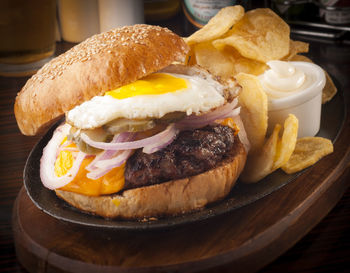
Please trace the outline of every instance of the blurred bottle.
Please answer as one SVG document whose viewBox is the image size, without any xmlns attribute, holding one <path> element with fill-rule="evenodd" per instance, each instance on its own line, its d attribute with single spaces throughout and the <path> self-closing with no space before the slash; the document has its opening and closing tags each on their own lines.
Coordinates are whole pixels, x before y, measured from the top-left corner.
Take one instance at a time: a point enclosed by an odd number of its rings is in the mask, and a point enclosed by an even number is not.
<svg viewBox="0 0 350 273">
<path fill-rule="evenodd" d="M 53 55 L 55 50 L 56 20 L 56 0 L 0 0 L 0 35 L 1 39 L 0 46 L 0 75 L 12 76 L 33 74 L 43 64 L 43 60 Z"/>
<path fill-rule="evenodd" d="M 282 18 L 288 21 L 313 21 L 317 20 L 318 16 L 318 8 L 312 1 L 308 0 L 272 0 L 271 3 L 272 9 L 278 13 Z"/>
<path fill-rule="evenodd" d="M 182 0 L 182 6 L 185 19 L 184 30 L 185 35 L 189 35 L 201 28 L 221 9 L 227 6 L 241 5 L 247 9 L 249 8 L 249 0 Z"/>
<path fill-rule="evenodd" d="M 97 0 L 59 0 L 58 3 L 59 18 L 61 33 L 63 40 L 70 42 L 76 43 L 80 42 L 93 35 L 100 32 L 99 31 L 98 3 Z"/>
<path fill-rule="evenodd" d="M 321 18 L 323 18 L 326 23 L 338 25 L 350 24 L 350 1 L 348 0 L 318 0 L 318 3 L 320 7 L 320 14 Z"/>
<path fill-rule="evenodd" d="M 139 24 L 144 22 L 144 15 L 143 4 L 142 0 L 99 0 L 99 12 L 100 28 L 100 32 L 111 30 L 110 29 L 127 25 Z"/>
<path fill-rule="evenodd" d="M 181 1 L 179 0 L 144 0 L 144 9 L 145 21 L 149 22 L 153 22 L 166 20 L 171 18 L 178 14 L 181 9 Z"/>
</svg>

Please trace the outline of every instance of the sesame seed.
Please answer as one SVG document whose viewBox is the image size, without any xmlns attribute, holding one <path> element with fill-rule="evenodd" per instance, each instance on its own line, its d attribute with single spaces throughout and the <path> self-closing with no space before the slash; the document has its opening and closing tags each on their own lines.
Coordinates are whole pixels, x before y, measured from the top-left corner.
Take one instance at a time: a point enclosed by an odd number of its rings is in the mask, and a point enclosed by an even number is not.
<svg viewBox="0 0 350 273">
<path fill-rule="evenodd" d="M 68 67 L 75 63 L 90 61 L 94 55 L 106 53 L 110 54 L 114 51 L 118 51 L 118 47 L 122 47 L 136 45 L 148 45 L 144 40 L 151 35 L 159 36 L 163 33 L 169 33 L 174 34 L 168 29 L 157 26 L 143 25 L 135 25 L 133 26 L 126 26 L 109 31 L 101 34 L 97 34 L 91 37 L 67 51 L 42 67 L 28 82 L 28 86 L 38 81 L 42 82 L 47 79 L 54 79 L 58 76 L 61 76 Z M 132 46 L 132 50 L 136 50 L 136 48 Z"/>
</svg>

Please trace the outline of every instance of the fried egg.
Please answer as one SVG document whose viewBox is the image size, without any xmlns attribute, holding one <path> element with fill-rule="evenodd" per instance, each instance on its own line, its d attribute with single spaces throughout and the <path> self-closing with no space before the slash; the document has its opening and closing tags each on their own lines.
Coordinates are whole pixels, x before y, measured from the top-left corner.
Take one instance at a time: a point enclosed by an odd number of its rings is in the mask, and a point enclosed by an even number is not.
<svg viewBox="0 0 350 273">
<path fill-rule="evenodd" d="M 97 96 L 72 109 L 67 113 L 66 118 L 68 123 L 77 128 L 84 129 L 91 129 L 99 127 L 115 119 L 122 118 L 133 119 L 160 118 L 168 113 L 180 111 L 189 115 L 194 114 L 198 115 L 209 111 L 224 104 L 224 87 L 218 82 L 211 78 L 204 78 L 195 75 L 191 76 L 179 74 L 167 73 L 154 73 L 132 83 L 124 86 L 117 89 L 106 92 L 104 96 Z"/>
</svg>

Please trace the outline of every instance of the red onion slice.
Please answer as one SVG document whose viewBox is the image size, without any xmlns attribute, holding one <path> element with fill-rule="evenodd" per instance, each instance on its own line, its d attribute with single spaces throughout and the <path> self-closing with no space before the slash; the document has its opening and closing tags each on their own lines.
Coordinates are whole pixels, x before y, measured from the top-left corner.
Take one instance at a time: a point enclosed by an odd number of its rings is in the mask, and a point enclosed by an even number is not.
<svg viewBox="0 0 350 273">
<path fill-rule="evenodd" d="M 94 167 L 95 167 L 94 171 L 89 172 L 87 175 L 88 178 L 95 180 L 101 177 L 106 174 L 111 170 L 114 168 L 121 166 L 122 164 L 126 162 L 126 161 L 132 153 L 132 150 L 123 150 L 125 151 L 118 152 L 117 151 L 118 155 L 110 159 L 102 160 L 96 162 Z"/>
<path fill-rule="evenodd" d="M 66 185 L 71 182 L 78 172 L 82 162 L 85 158 L 86 154 L 80 151 L 75 159 L 72 167 L 64 176 L 58 177 L 55 175 L 54 168 L 55 163 L 58 149 L 60 145 L 64 138 L 68 134 L 70 129 L 70 125 L 66 124 L 58 127 L 55 131 L 51 139 L 43 150 L 43 154 L 40 163 L 40 177 L 42 182 L 44 186 L 52 190 L 55 189 L 60 188 Z"/>
<path fill-rule="evenodd" d="M 81 135 L 81 139 L 91 146 L 97 148 L 105 150 L 123 150 L 136 149 L 144 147 L 152 144 L 161 142 L 164 137 L 167 137 L 168 134 L 173 132 L 175 128 L 175 124 L 170 124 L 165 130 L 157 134 L 150 137 L 139 140 L 128 142 L 111 143 L 99 142 L 91 140 L 86 134 L 82 133 Z"/>
<path fill-rule="evenodd" d="M 143 151 L 145 153 L 150 154 L 160 150 L 165 147 L 169 145 L 175 138 L 179 131 L 176 126 L 173 126 L 168 132 L 168 134 L 165 134 L 161 140 L 152 144 L 144 146 Z"/>
<path fill-rule="evenodd" d="M 91 172 L 92 171 L 96 170 L 98 168 L 94 165 L 98 162 L 102 160 L 110 159 L 116 156 L 116 150 L 104 150 L 104 151 L 97 155 L 95 158 L 85 169 Z M 114 136 L 111 142 L 112 143 L 116 143 L 128 141 L 134 139 L 135 135 L 135 133 L 125 132 Z"/>
<path fill-rule="evenodd" d="M 126 150 L 118 152 L 118 155 L 110 159 L 102 160 L 96 162 L 95 166 L 100 169 L 107 168 L 119 167 L 120 166 L 124 163 L 127 156 L 131 154 L 132 150 Z"/>
<path fill-rule="evenodd" d="M 236 108 L 238 101 L 239 100 L 235 99 L 230 103 L 226 104 L 221 107 L 218 108 L 211 112 L 199 116 L 193 115 L 187 117 L 177 123 L 177 127 L 181 128 L 182 129 L 194 129 L 202 127 L 215 122 L 215 120 L 222 119 L 239 115 L 240 111 L 240 107 Z"/>
</svg>

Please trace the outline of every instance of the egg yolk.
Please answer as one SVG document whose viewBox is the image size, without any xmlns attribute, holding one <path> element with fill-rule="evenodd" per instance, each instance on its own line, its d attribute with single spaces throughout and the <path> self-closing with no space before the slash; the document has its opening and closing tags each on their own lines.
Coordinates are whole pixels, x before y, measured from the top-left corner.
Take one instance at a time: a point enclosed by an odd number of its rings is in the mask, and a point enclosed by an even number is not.
<svg viewBox="0 0 350 273">
<path fill-rule="evenodd" d="M 171 75 L 162 73 L 154 73 L 145 77 L 130 84 L 121 87 L 117 89 L 106 92 L 106 95 L 112 96 L 113 98 L 120 99 L 124 99 L 130 97 L 142 95 L 158 95 L 166 93 L 178 91 L 178 90 L 187 88 L 187 81 L 184 79 L 175 77 Z"/>
<path fill-rule="evenodd" d="M 119 191 L 123 188 L 124 184 L 124 168 L 125 164 L 119 167 L 113 169 L 105 175 L 98 179 L 94 180 L 87 178 L 87 170 L 84 168 L 89 164 L 90 164 L 94 157 L 89 157 L 84 159 L 78 172 L 74 179 L 68 184 L 59 189 L 61 190 L 68 191 L 78 193 L 89 196 L 96 196 L 115 193 Z M 54 166 L 55 174 L 59 177 L 65 175 L 68 171 L 73 165 L 74 159 L 72 152 L 66 150 L 62 150 L 59 154 Z"/>
</svg>

